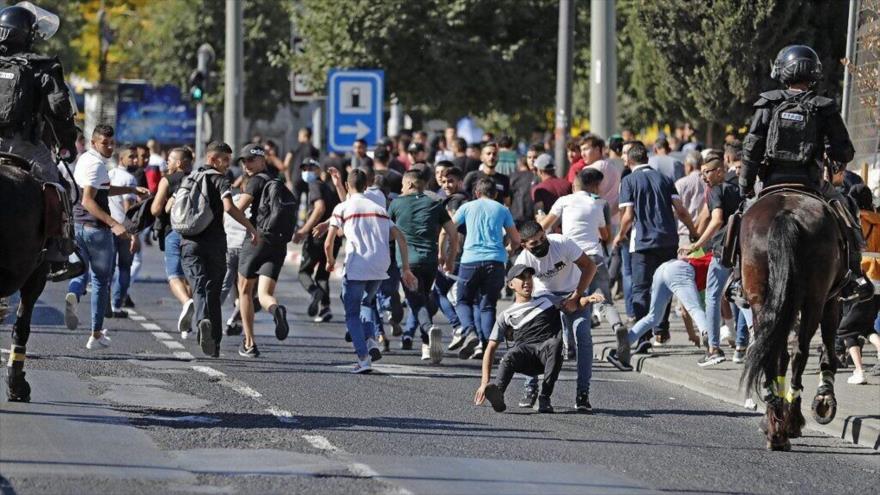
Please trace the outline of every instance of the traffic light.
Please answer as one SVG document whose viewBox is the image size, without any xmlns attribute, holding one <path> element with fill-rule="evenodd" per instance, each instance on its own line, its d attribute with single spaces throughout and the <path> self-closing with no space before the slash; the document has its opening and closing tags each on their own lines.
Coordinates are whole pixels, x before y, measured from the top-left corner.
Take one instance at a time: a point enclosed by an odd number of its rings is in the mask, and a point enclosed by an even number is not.
<svg viewBox="0 0 880 495">
<path fill-rule="evenodd" d="M 191 100 L 197 103 L 201 102 L 203 99 L 207 80 L 207 76 L 204 72 L 197 69 L 198 70 L 193 71 L 189 79 L 189 83 L 190 87 L 189 91 Z"/>
</svg>

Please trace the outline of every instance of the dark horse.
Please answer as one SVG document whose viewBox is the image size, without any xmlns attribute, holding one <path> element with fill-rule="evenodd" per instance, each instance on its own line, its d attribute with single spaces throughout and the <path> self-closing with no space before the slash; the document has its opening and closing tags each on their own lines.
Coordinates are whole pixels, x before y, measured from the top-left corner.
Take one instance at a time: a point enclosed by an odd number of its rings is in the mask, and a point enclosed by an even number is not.
<svg viewBox="0 0 880 495">
<path fill-rule="evenodd" d="M 754 313 L 754 342 L 749 348 L 743 380 L 763 398 L 767 405 L 762 427 L 767 435 L 768 448 L 774 450 L 790 450 L 789 439 L 799 437 L 805 422 L 801 409 L 802 378 L 809 352 L 809 343 L 821 323 L 824 349 L 832 349 L 840 317 L 839 287 L 846 272 L 845 252 L 842 232 L 829 206 L 819 197 L 789 189 L 778 189 L 763 196 L 747 210 L 742 219 L 740 238 L 743 289 Z M 824 352 L 820 358 L 820 383 L 812 406 L 814 419 L 822 425 L 832 420 L 836 411 L 833 383 L 837 364 L 831 352 Z M 790 357 L 792 371 L 791 384 L 784 387 Z M 789 336 L 793 331 L 792 348 L 789 353 Z"/>
<path fill-rule="evenodd" d="M 11 155 L 0 154 L 0 294 L 2 299 L 20 291 L 20 299 L 12 332 L 12 343 L 7 371 L 7 398 L 11 401 L 21 401 L 26 402 L 30 400 L 30 388 L 23 369 L 33 310 L 37 300 L 44 288 L 49 269 L 43 254 L 46 238 L 44 224 L 44 208 L 42 184 L 21 166 L 28 167 L 20 159 Z"/>
</svg>

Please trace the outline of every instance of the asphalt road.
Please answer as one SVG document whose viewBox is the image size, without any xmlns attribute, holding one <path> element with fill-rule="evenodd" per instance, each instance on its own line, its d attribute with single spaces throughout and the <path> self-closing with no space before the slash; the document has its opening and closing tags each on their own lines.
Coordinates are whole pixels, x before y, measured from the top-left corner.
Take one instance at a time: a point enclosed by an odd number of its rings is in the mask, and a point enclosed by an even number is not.
<svg viewBox="0 0 880 495">
<path fill-rule="evenodd" d="M 173 330 L 179 308 L 159 276 L 161 268 L 156 253 L 148 253 L 144 275 L 151 278 L 133 287 L 136 319 L 108 321 L 114 346 L 104 351 L 86 351 L 88 298 L 80 304 L 81 328 L 70 332 L 62 323 L 64 285 L 49 285 L 38 307 L 27 363 L 28 377 L 34 389 L 31 404 L 0 404 L 0 493 L 360 493 L 685 493 L 877 493 L 880 454 L 809 430 L 788 453 L 766 452 L 757 414 L 639 374 L 618 372 L 605 363 L 595 363 L 591 416 L 573 413 L 575 371 L 567 362 L 553 398 L 558 413 L 546 416 L 512 406 L 520 395 L 519 379 L 508 390 L 509 412 L 502 414 L 472 404 L 480 363 L 447 356 L 439 366 L 424 365 L 415 351 L 399 352 L 396 341 L 371 376 L 352 376 L 347 371 L 354 361 L 351 345 L 344 342 L 340 303 L 334 301 L 335 318 L 330 324 L 314 325 L 305 314 L 306 299 L 286 267 L 280 298 L 288 305 L 293 332 L 285 342 L 276 341 L 267 315 L 259 315 L 257 340 L 263 356 L 253 361 L 237 356 L 238 338 L 224 339 L 220 359 L 203 358 L 194 339 L 182 341 Z M 9 349 L 8 321 L 0 339 L 1 348 Z"/>
</svg>

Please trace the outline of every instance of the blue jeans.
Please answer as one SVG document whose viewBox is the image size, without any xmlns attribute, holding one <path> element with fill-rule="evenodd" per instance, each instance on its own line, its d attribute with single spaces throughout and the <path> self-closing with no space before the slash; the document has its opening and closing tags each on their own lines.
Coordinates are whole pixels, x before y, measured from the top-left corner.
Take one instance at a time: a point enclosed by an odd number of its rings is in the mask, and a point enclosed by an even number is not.
<svg viewBox="0 0 880 495">
<path fill-rule="evenodd" d="M 134 255 L 130 251 L 131 241 L 119 238 L 114 236 L 117 269 L 112 288 L 112 300 L 111 307 L 114 311 L 119 310 L 122 306 L 129 289 L 131 280 L 131 268 Z"/>
<path fill-rule="evenodd" d="M 436 264 L 415 264 L 410 266 L 411 271 L 418 281 L 418 286 L 415 291 L 404 287 L 405 297 L 410 310 L 405 323 L 403 335 L 410 338 L 414 337 L 415 331 L 420 329 L 422 341 L 426 345 L 429 341 L 424 325 L 433 325 L 431 305 L 431 294 L 437 269 Z"/>
<path fill-rule="evenodd" d="M 656 269 L 665 262 L 677 259 L 677 246 L 671 246 L 644 250 L 630 253 L 630 264 L 632 276 L 632 297 L 634 316 L 638 319 L 644 318 L 649 312 L 651 297 L 652 278 Z M 660 309 L 665 312 L 665 307 Z"/>
<path fill-rule="evenodd" d="M 75 294 L 78 300 L 84 295 L 87 281 L 90 277 L 92 286 L 91 307 L 91 330 L 95 331 L 102 330 L 105 311 L 110 298 L 110 285 L 115 266 L 114 249 L 114 236 L 109 229 L 91 227 L 81 224 L 75 224 L 75 241 L 84 262 L 88 267 L 88 271 L 82 275 L 71 280 L 68 285 L 68 291 Z"/>
<path fill-rule="evenodd" d="M 374 336 L 376 330 L 373 320 L 376 293 L 381 283 L 379 280 L 366 281 L 352 280 L 345 278 L 342 285 L 342 298 L 345 311 L 346 326 L 359 359 L 365 359 L 368 352 L 366 340 Z"/>
<path fill-rule="evenodd" d="M 685 261 L 674 260 L 662 264 L 654 272 L 652 285 L 650 306 L 648 314 L 638 321 L 629 332 L 628 337 L 631 344 L 636 343 L 640 337 L 659 324 L 663 318 L 666 308 L 672 300 L 673 295 L 678 298 L 702 333 L 707 331 L 707 325 L 706 315 L 701 305 L 700 296 L 696 286 L 695 271 L 693 267 Z"/>
<path fill-rule="evenodd" d="M 446 295 L 455 283 L 455 281 L 446 277 L 439 269 L 435 279 L 435 285 L 432 294 L 436 305 L 444 315 L 453 329 L 461 327 L 461 323 L 453 305 Z"/>
<path fill-rule="evenodd" d="M 633 316 L 634 314 L 632 294 L 632 281 L 631 258 L 631 254 L 628 246 L 625 244 L 620 247 L 621 270 L 621 274 L 624 296 L 625 308 L 627 316 Z"/>
<path fill-rule="evenodd" d="M 708 268 L 705 296 L 709 346 L 713 348 L 720 348 L 721 306 L 723 303 L 723 288 L 730 274 L 730 269 L 723 267 L 718 258 L 713 257 Z"/>
<path fill-rule="evenodd" d="M 392 320 L 399 322 L 402 318 L 402 314 L 403 310 L 400 301 L 399 288 L 400 290 L 400 271 L 396 263 L 392 260 L 387 272 L 389 277 L 381 282 L 376 295 L 373 311 L 373 318 L 377 333 L 384 335 L 384 331 L 381 313 L 385 311 L 390 311 L 392 315 Z"/>
<path fill-rule="evenodd" d="M 599 255 L 590 255 L 591 260 L 597 265 L 597 271 L 588 289 L 589 295 L 599 290 L 605 298 L 605 302 L 598 305 L 599 312 L 613 328 L 617 325 L 622 323 L 618 311 L 614 305 L 610 287 L 611 282 L 606 262 L 603 256 Z"/>
<path fill-rule="evenodd" d="M 459 298 L 456 307 L 456 312 L 465 331 L 476 330 L 482 342 L 485 343 L 490 335 L 496 319 L 496 306 L 500 293 L 504 286 L 504 280 L 505 276 L 504 263 L 496 261 L 482 261 L 484 262 L 466 263 L 461 264 L 459 271 L 458 294 Z M 474 320 L 474 311 L 479 308 L 479 322 Z"/>
<path fill-rule="evenodd" d="M 748 329 L 752 324 L 752 313 L 750 308 L 742 309 L 731 303 L 731 309 L 736 321 L 736 335 L 735 344 L 737 348 L 745 349 L 749 343 L 750 337 Z"/>
</svg>

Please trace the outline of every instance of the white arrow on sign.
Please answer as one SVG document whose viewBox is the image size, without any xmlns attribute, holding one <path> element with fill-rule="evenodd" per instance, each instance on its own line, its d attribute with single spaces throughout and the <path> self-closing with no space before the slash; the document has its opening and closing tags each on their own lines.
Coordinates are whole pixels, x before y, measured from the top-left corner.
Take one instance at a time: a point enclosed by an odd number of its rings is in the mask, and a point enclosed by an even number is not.
<svg viewBox="0 0 880 495">
<path fill-rule="evenodd" d="M 354 126 L 350 125 L 346 125 L 340 126 L 339 130 L 340 134 L 356 134 L 356 139 L 360 139 L 366 136 L 370 133 L 370 127 L 361 120 L 357 120 Z"/>
</svg>

